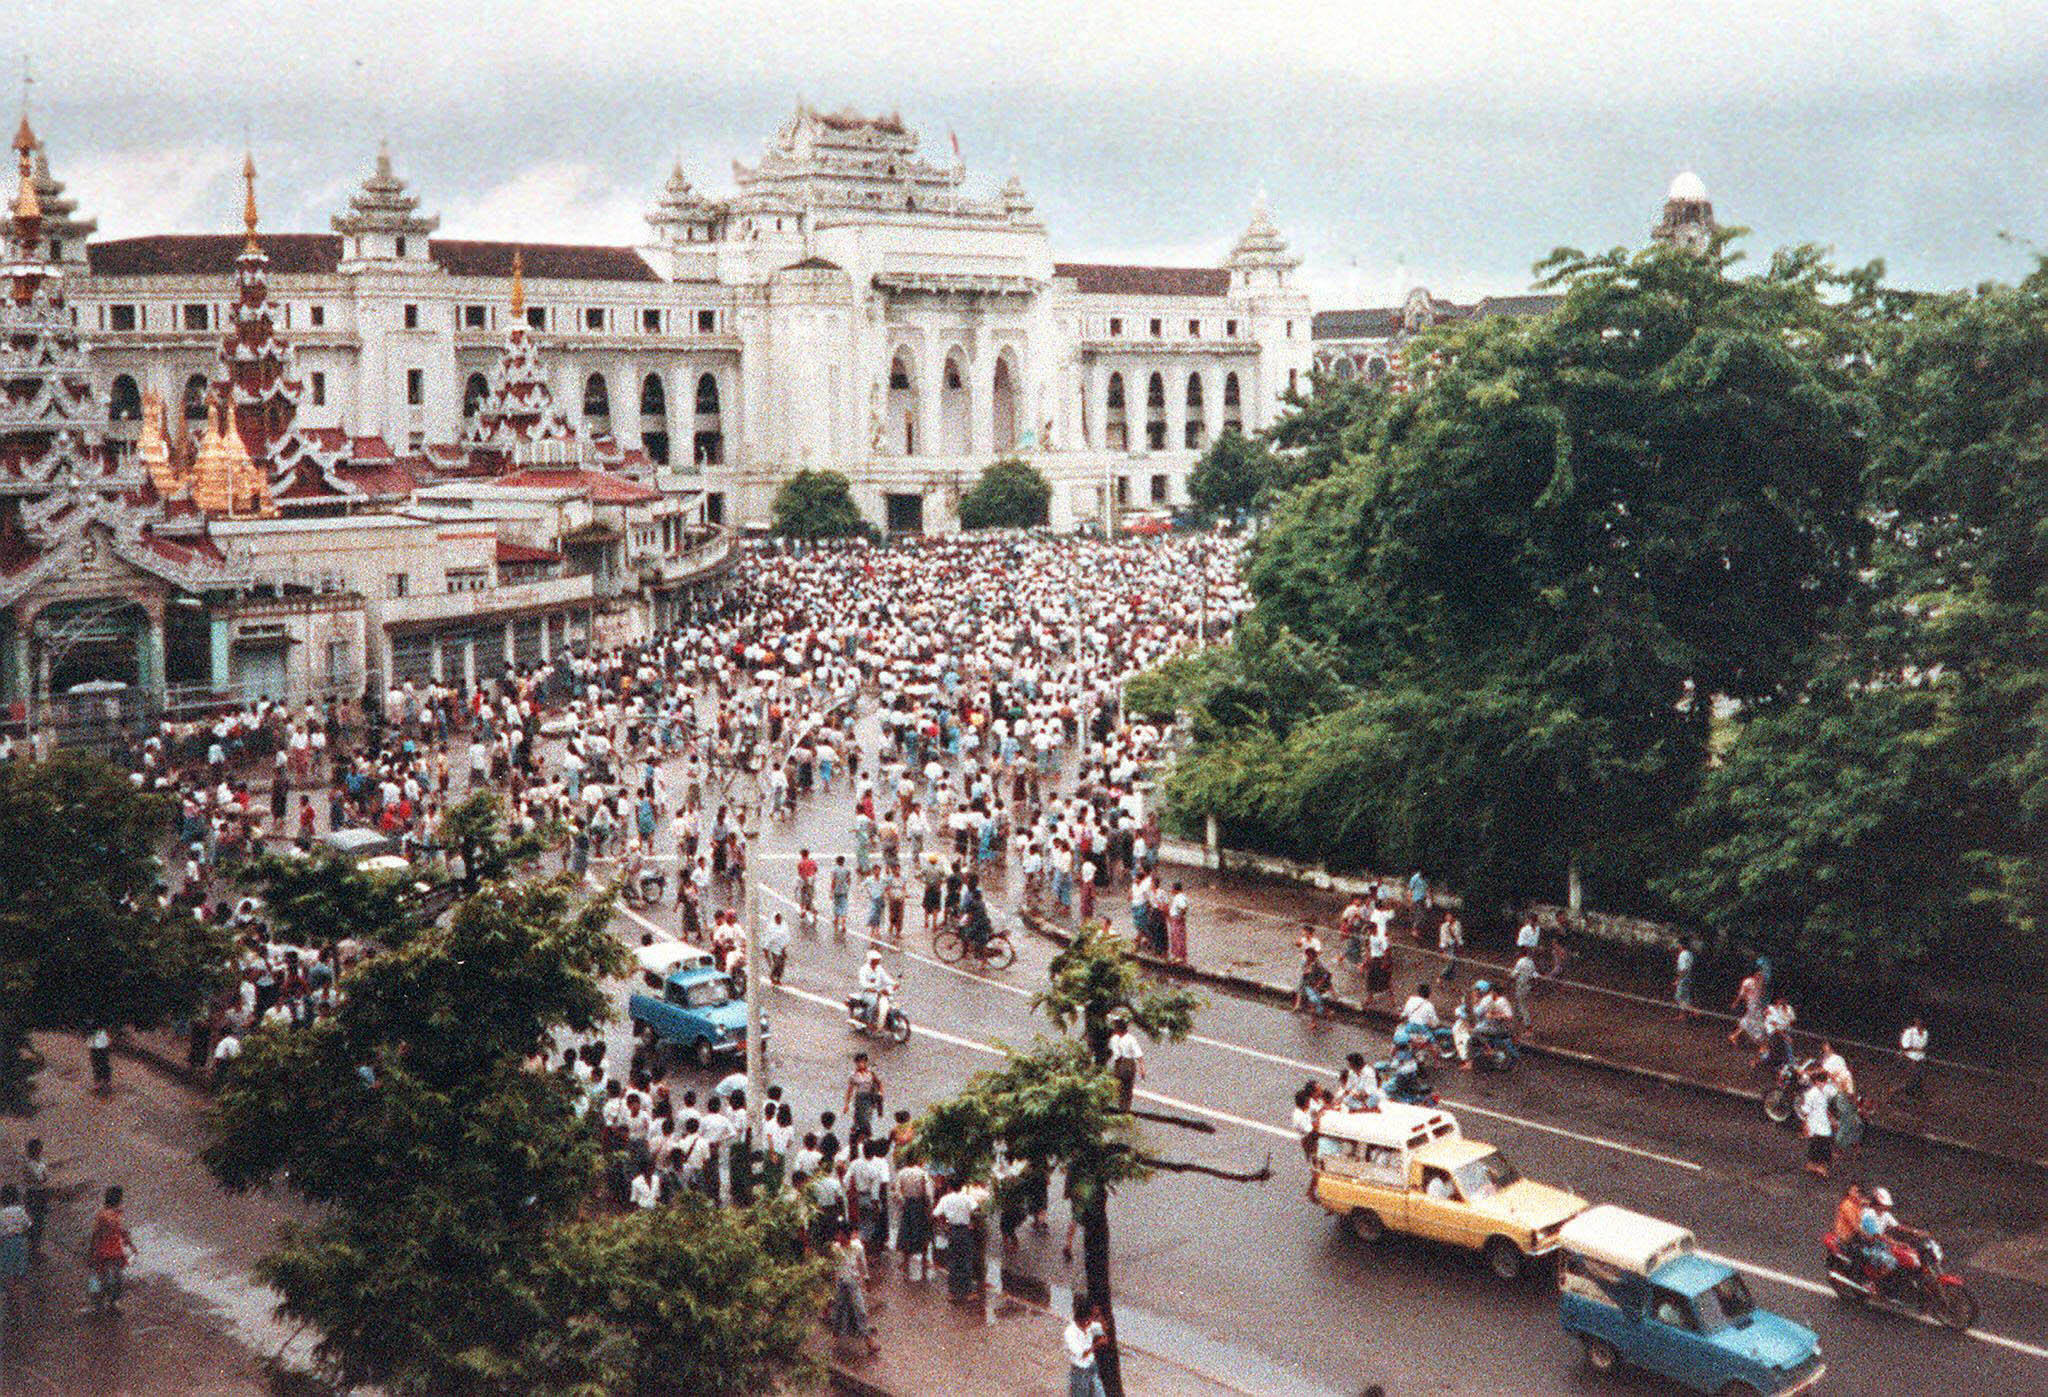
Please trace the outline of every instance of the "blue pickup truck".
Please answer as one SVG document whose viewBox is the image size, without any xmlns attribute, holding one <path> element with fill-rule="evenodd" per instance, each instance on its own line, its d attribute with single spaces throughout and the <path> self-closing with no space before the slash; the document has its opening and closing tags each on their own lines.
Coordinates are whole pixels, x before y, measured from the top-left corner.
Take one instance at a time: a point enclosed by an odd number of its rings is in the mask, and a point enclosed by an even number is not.
<svg viewBox="0 0 2048 1397">
<path fill-rule="evenodd" d="M 644 1028 L 660 1047 L 701 1067 L 709 1067 L 717 1055 L 745 1051 L 747 1013 L 744 1000 L 734 995 L 732 981 L 716 968 L 709 954 L 677 943 L 642 948 L 639 958 L 650 991 L 634 991 L 629 1002 L 629 1015 L 637 1030 Z M 763 1018 L 764 1040 L 768 1026 Z"/>
</svg>

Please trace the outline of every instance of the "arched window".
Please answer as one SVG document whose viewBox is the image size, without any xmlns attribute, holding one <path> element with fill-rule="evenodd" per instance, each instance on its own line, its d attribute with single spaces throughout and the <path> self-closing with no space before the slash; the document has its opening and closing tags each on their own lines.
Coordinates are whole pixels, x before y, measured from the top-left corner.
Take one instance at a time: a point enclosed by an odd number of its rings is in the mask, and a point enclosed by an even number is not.
<svg viewBox="0 0 2048 1397">
<path fill-rule="evenodd" d="M 140 393 L 135 380 L 127 374 L 120 374 L 114 378 L 110 387 L 108 400 L 110 420 L 117 422 L 139 421 L 142 413 Z"/>
<path fill-rule="evenodd" d="M 939 405 L 939 455 L 964 456 L 971 450 L 971 392 L 965 385 L 965 355 L 957 348 L 946 357 L 942 372 L 942 388 Z"/>
<path fill-rule="evenodd" d="M 892 357 L 888 375 L 884 415 L 882 448 L 889 454 L 905 456 L 916 455 L 918 446 L 918 413 L 919 403 L 914 372 L 906 353 L 899 352 Z"/>
<path fill-rule="evenodd" d="M 1388 376 L 1388 365 L 1386 360 L 1375 357 L 1367 360 L 1365 368 L 1365 377 L 1368 382 L 1380 382 Z"/>
<path fill-rule="evenodd" d="M 608 426 L 610 414 L 608 387 L 602 374 L 594 373 L 587 378 L 584 388 L 583 412 L 586 419 L 603 419 Z"/>
<path fill-rule="evenodd" d="M 643 417 L 664 417 L 666 413 L 664 385 L 659 375 L 650 373 L 644 379 L 641 387 L 639 411 Z"/>
<path fill-rule="evenodd" d="M 1347 356 L 1337 358 L 1334 367 L 1334 377 L 1341 382 L 1347 382 L 1355 378 L 1355 369 L 1352 359 Z"/>
<path fill-rule="evenodd" d="M 488 381 L 482 373 L 471 373 L 465 382 L 463 415 L 466 419 L 475 417 L 489 397 L 490 393 Z"/>
<path fill-rule="evenodd" d="M 1156 451 L 1165 450 L 1167 427 L 1165 408 L 1166 401 L 1163 375 L 1155 371 L 1148 379 L 1146 398 L 1146 441 L 1148 450 Z"/>
<path fill-rule="evenodd" d="M 713 374 L 707 372 L 700 375 L 694 390 L 695 416 L 693 438 L 693 459 L 697 465 L 717 465 L 722 462 L 723 450 L 722 419 L 720 413 L 720 399 L 717 381 Z"/>
<path fill-rule="evenodd" d="M 959 390 L 963 388 L 963 383 L 960 366 L 958 360 L 950 357 L 945 364 L 943 387 L 948 390 Z"/>
<path fill-rule="evenodd" d="M 204 375 L 194 374 L 188 378 L 183 395 L 183 412 L 187 421 L 203 421 L 207 415 L 207 400 L 208 384 Z"/>
<path fill-rule="evenodd" d="M 890 391 L 909 391 L 912 386 L 910 374 L 901 355 L 892 360 L 888 386 Z"/>
<path fill-rule="evenodd" d="M 997 454 L 1006 454 L 1015 450 L 1018 442 L 1017 393 L 1008 355 L 998 356 L 993 372 L 991 396 L 992 448 Z"/>
<path fill-rule="evenodd" d="M 1105 418 L 1105 446 L 1110 450 L 1123 451 L 1128 449 L 1128 430 L 1124 381 L 1121 373 L 1113 372 L 1109 377 L 1106 389 Z"/>
<path fill-rule="evenodd" d="M 1235 372 L 1229 372 L 1225 377 L 1223 389 L 1223 403 L 1222 430 L 1242 432 L 1243 428 L 1239 379 Z"/>
<path fill-rule="evenodd" d="M 1189 449 L 1200 450 L 1206 445 L 1207 433 L 1204 400 L 1204 386 L 1199 373 L 1191 373 L 1188 378 L 1185 393 L 1186 417 L 1184 431 L 1184 445 Z"/>
</svg>

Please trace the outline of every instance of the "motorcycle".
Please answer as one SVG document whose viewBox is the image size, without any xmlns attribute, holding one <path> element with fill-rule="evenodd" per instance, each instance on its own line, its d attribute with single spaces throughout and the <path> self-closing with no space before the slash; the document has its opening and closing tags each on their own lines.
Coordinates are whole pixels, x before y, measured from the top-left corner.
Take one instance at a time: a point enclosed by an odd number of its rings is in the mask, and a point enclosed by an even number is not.
<svg viewBox="0 0 2048 1397">
<path fill-rule="evenodd" d="M 658 869 L 642 869 L 635 875 L 627 877 L 622 884 L 621 893 L 628 906 L 639 908 L 657 906 L 661 903 L 666 887 L 666 873 Z"/>
<path fill-rule="evenodd" d="M 1932 1237 L 1883 1237 L 1896 1263 L 1889 1272 L 1872 1278 L 1863 1259 L 1860 1246 L 1845 1245 L 1831 1233 L 1823 1236 L 1827 1279 L 1834 1292 L 1843 1299 L 1923 1317 L 1957 1330 L 1968 1330 L 1978 1317 L 1979 1305 L 1960 1277 L 1946 1269 L 1943 1249 Z"/>
<path fill-rule="evenodd" d="M 1440 1099 L 1420 1062 L 1412 1060 L 1398 1066 L 1390 1059 L 1374 1063 L 1373 1069 L 1383 1095 L 1387 1100 L 1416 1106 L 1433 1107 L 1440 1105 Z"/>
<path fill-rule="evenodd" d="M 1512 1071 L 1519 1059 L 1519 1047 L 1511 1033 L 1491 1033 L 1476 1031 L 1471 1036 L 1471 1061 L 1477 1070 Z"/>
<path fill-rule="evenodd" d="M 1761 1097 L 1761 1108 L 1765 1118 L 1775 1124 L 1783 1125 L 1792 1121 L 1801 1095 L 1816 1060 L 1810 1058 L 1802 1060 L 1789 1060 L 1779 1067 L 1771 1083 Z"/>
<path fill-rule="evenodd" d="M 899 1045 L 908 1041 L 912 1031 L 910 1021 L 905 1013 L 892 1002 L 885 1022 L 877 1029 L 872 1020 L 872 1014 L 865 996 L 857 993 L 846 996 L 845 1003 L 849 1026 L 867 1036 L 881 1036 Z"/>
</svg>

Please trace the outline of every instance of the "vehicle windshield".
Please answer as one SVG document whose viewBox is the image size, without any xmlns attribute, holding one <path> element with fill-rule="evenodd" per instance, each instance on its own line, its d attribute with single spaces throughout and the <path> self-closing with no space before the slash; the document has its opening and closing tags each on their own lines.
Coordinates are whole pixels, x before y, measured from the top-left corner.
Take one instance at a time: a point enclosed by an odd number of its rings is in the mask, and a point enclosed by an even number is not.
<svg viewBox="0 0 2048 1397">
<path fill-rule="evenodd" d="M 1738 1274 L 1731 1274 L 1714 1286 L 1695 1297 L 1694 1306 L 1701 1331 L 1710 1334 L 1729 1328 L 1739 1328 L 1749 1324 L 1754 1307 L 1752 1298 L 1742 1277 Z"/>
<path fill-rule="evenodd" d="M 1518 1181 L 1521 1177 L 1516 1169 L 1497 1151 L 1472 1160 L 1454 1172 L 1464 1199 L 1475 1202 L 1491 1197 Z"/>
<path fill-rule="evenodd" d="M 686 989 L 684 1002 L 688 1007 L 699 1008 L 714 1007 L 729 1003 L 732 997 L 729 984 L 723 977 L 711 978 L 689 985 Z"/>
</svg>

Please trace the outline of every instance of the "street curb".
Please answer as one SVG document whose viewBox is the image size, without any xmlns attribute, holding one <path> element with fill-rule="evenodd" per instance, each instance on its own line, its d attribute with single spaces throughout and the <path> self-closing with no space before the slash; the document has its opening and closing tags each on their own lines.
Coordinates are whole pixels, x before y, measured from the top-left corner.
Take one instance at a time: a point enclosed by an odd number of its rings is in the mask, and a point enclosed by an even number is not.
<svg viewBox="0 0 2048 1397">
<path fill-rule="evenodd" d="M 1594 1054 L 1528 1040 L 1520 1045 L 1524 1052 L 1627 1074 L 1667 1084 L 1754 1103 L 1762 1101 L 1762 1092 L 1704 1082 L 1644 1066 L 1603 1058 Z M 1188 963 L 1170 961 L 1143 950 L 1132 950 L 1133 957 L 1144 966 L 1172 977 L 1228 989 L 1255 998 L 1291 1007 L 1294 997 L 1293 989 L 1235 973 L 1207 970 Z M 1916 1131 L 1866 1119 L 1865 1129 L 1970 1153 L 2002 1163 L 2048 1171 L 2048 1158 L 2034 1158 L 1943 1135 Z M 1347 1021 L 1394 1021 L 1399 1017 L 1393 1011 L 1367 1007 L 1333 995 L 1328 1001 Z M 1019 910 L 1019 921 L 1038 935 L 1062 947 L 1071 943 L 1072 933 L 1046 920 L 1041 914 Z"/>
<path fill-rule="evenodd" d="M 891 1389 L 880 1386 L 862 1378 L 841 1364 L 827 1363 L 828 1384 L 833 1391 L 853 1397 L 904 1397 Z"/>
</svg>

